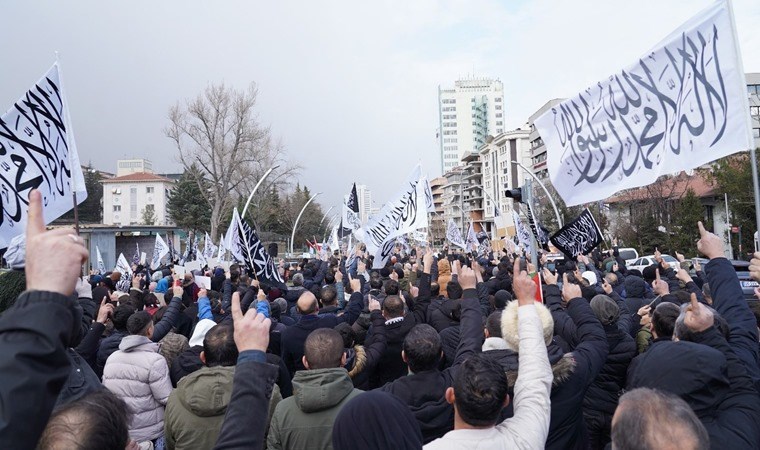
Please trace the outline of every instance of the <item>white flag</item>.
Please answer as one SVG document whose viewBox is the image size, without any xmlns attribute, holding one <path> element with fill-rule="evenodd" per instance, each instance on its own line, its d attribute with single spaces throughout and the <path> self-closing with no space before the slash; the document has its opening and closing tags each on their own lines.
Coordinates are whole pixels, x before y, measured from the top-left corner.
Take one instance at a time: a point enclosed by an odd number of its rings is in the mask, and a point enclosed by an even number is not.
<svg viewBox="0 0 760 450">
<path fill-rule="evenodd" d="M 227 235 L 226 232 L 224 236 L 220 236 L 220 238 L 217 255 L 217 259 L 218 261 L 222 261 L 226 255 L 226 243 Z"/>
<path fill-rule="evenodd" d="M 119 271 L 122 275 L 122 279 L 124 279 L 124 276 L 127 275 L 131 276 L 132 272 L 131 266 L 123 254 L 124 253 L 120 253 L 119 257 L 118 257 L 114 271 Z"/>
<path fill-rule="evenodd" d="M 239 242 L 240 235 L 238 230 L 240 222 L 240 216 L 236 207 L 233 212 L 233 217 L 227 232 L 226 240 L 225 244 L 230 252 L 234 260 L 239 261 L 245 261 L 243 254 L 244 244 Z"/>
<path fill-rule="evenodd" d="M 411 234 L 413 240 L 418 243 L 424 246 L 428 245 L 428 237 L 427 232 L 423 231 L 412 231 Z"/>
<path fill-rule="evenodd" d="M 514 211 L 512 211 L 513 220 L 515 224 L 516 229 L 516 233 L 520 244 L 527 253 L 532 254 L 532 247 L 531 236 L 530 232 L 523 224 L 518 214 Z"/>
<path fill-rule="evenodd" d="M 206 260 L 207 260 L 213 257 L 217 250 L 217 246 L 213 244 L 212 239 L 206 231 L 204 241 L 204 247 L 203 254 Z"/>
<path fill-rule="evenodd" d="M 424 192 L 425 199 L 427 211 L 429 213 L 436 213 L 435 208 L 432 191 L 428 180 L 426 176 L 423 176 L 420 181 L 421 186 Z"/>
<path fill-rule="evenodd" d="M 363 240 L 369 252 L 375 254 L 383 250 L 385 243 L 400 235 L 422 228 L 428 228 L 427 209 L 425 205 L 425 195 L 420 183 L 422 178 L 420 165 L 417 165 L 408 178 L 400 192 L 392 200 L 385 204 L 378 214 L 374 215 L 363 229 Z"/>
<path fill-rule="evenodd" d="M 168 245 L 159 234 L 156 234 L 156 240 L 154 245 L 154 249 L 150 265 L 151 269 L 157 269 L 160 265 L 162 258 L 168 254 L 170 250 Z"/>
<path fill-rule="evenodd" d="M 68 112 L 68 108 L 60 80 L 59 68 L 57 63 L 0 118 L 0 190 L 2 197 L 0 216 L 0 248 L 7 247 L 12 238 L 23 233 L 26 227 L 29 194 L 32 189 L 39 190 L 43 199 L 45 223 L 50 223 L 72 209 L 72 192 L 75 186 L 78 204 L 88 198 Z"/>
<path fill-rule="evenodd" d="M 547 165 L 552 183 L 569 207 L 606 198 L 617 191 L 651 184 L 660 176 L 697 167 L 736 152 L 747 150 L 754 146 L 746 85 L 728 2 L 722 0 L 715 2 L 688 21 L 630 66 L 598 82 L 548 111 L 534 122 L 547 148 Z"/>
<path fill-rule="evenodd" d="M 200 251 L 198 247 L 198 240 L 194 239 L 193 247 L 193 251 L 196 257 L 195 261 L 199 262 L 200 266 L 201 269 L 208 264 L 207 260 L 203 252 Z"/>
<path fill-rule="evenodd" d="M 96 244 L 96 257 L 97 269 L 98 273 L 102 275 L 106 273 L 105 265 L 100 251 L 98 246 Z"/>
<path fill-rule="evenodd" d="M 342 209 L 342 219 L 343 225 L 354 233 L 360 232 L 361 226 L 361 220 L 359 212 L 357 189 L 356 188 L 356 183 L 354 183 L 351 191 L 347 199 L 343 202 Z"/>
<path fill-rule="evenodd" d="M 476 234 L 474 231 L 473 224 L 474 223 L 470 222 L 465 243 L 465 248 L 467 252 L 471 252 L 476 251 L 479 245 Z"/>
<path fill-rule="evenodd" d="M 452 244 L 464 249 L 466 248 L 466 245 L 459 229 L 455 222 L 450 218 L 447 229 L 446 237 Z"/>
</svg>

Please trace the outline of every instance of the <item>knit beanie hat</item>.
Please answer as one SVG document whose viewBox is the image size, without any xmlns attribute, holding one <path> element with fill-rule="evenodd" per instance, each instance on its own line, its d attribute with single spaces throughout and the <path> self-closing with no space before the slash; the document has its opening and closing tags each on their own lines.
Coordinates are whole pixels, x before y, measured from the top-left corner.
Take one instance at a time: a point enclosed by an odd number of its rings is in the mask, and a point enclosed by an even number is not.
<svg viewBox="0 0 760 450">
<path fill-rule="evenodd" d="M 332 433 L 332 443 L 335 450 L 361 449 L 370 450 L 392 449 L 397 450 L 421 450 L 423 440 L 421 432 L 416 419 L 407 405 L 394 395 L 378 391 L 369 391 L 357 396 L 348 402 L 341 409 L 336 418 Z"/>
<path fill-rule="evenodd" d="M 519 352 L 518 317 L 518 310 L 519 306 L 518 302 L 514 301 L 509 303 L 502 313 L 501 325 L 502 337 L 506 342 L 509 348 L 514 351 Z M 537 312 L 542 324 L 543 334 L 546 346 L 552 342 L 554 323 L 550 312 L 542 303 L 534 303 Z"/>
<path fill-rule="evenodd" d="M 497 309 L 502 310 L 506 307 L 507 303 L 513 300 L 512 295 L 508 291 L 504 290 L 498 290 L 494 296 L 494 305 Z"/>
<path fill-rule="evenodd" d="M 606 295 L 597 295 L 591 300 L 590 305 L 595 315 L 603 325 L 609 325 L 615 323 L 618 319 L 620 313 L 619 308 L 615 301 Z"/>
</svg>

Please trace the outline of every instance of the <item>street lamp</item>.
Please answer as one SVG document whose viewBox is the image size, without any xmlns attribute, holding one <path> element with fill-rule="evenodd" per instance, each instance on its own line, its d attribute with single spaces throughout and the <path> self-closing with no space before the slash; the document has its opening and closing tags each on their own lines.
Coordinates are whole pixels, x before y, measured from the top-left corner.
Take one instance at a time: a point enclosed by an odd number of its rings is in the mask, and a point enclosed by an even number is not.
<svg viewBox="0 0 760 450">
<path fill-rule="evenodd" d="M 308 205 L 319 195 L 321 195 L 321 192 L 313 195 L 305 204 L 302 208 L 298 215 L 293 228 L 291 237 L 289 253 L 293 254 L 293 247 L 295 234 L 298 224 L 303 213 Z"/>
<path fill-rule="evenodd" d="M 541 181 L 533 172 L 520 163 L 516 161 L 511 161 L 511 163 L 520 167 L 521 168 L 536 181 L 537 181 L 545 193 L 553 208 L 556 216 L 559 228 L 561 228 L 563 225 L 562 219 L 557 207 L 552 197 L 546 187 Z"/>
</svg>

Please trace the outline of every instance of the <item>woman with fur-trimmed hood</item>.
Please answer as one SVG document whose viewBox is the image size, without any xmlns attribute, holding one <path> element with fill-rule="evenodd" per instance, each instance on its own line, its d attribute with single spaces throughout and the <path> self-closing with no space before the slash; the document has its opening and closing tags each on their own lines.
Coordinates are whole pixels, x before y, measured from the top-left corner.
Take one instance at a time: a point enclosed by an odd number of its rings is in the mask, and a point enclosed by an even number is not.
<svg viewBox="0 0 760 450">
<path fill-rule="evenodd" d="M 586 390 L 604 365 L 608 350 L 607 340 L 603 327 L 592 311 L 587 300 L 582 298 L 579 286 L 566 282 L 562 294 L 556 284 L 556 276 L 543 274 L 548 285 L 543 287 L 544 299 L 549 308 L 537 303 L 536 309 L 543 326 L 543 333 L 554 378 L 551 394 L 551 422 L 545 449 L 587 449 L 589 441 L 582 412 L 583 400 Z M 488 317 L 486 328 L 486 339 L 483 345 L 483 354 L 498 361 L 505 370 L 509 382 L 511 395 L 518 374 L 519 338 L 517 333 L 518 303 L 512 300 L 501 314 L 497 312 Z M 569 327 L 568 320 L 574 324 L 573 338 L 568 341 L 573 351 L 565 354 L 555 338 L 559 326 Z M 511 404 L 505 410 L 504 418 L 512 417 L 513 413 Z M 559 303 L 567 303 L 566 310 Z M 565 317 L 554 320 L 560 314 Z M 555 312 L 555 307 L 563 311 Z"/>
</svg>

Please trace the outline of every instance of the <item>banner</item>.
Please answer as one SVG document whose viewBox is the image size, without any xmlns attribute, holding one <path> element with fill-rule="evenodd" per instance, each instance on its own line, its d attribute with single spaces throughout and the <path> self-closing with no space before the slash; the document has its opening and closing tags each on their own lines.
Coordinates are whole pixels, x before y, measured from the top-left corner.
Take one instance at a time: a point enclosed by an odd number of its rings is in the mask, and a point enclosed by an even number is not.
<svg viewBox="0 0 760 450">
<path fill-rule="evenodd" d="M 535 125 L 547 148 L 547 164 L 552 184 L 569 207 L 606 198 L 620 190 L 652 184 L 659 176 L 697 167 L 736 152 L 747 150 L 754 146 L 753 142 L 746 83 L 728 3 L 724 0 L 715 2 L 688 21 L 628 67 L 598 82 L 549 110 L 535 121 Z"/>
<path fill-rule="evenodd" d="M 587 254 L 601 243 L 603 242 L 603 238 L 602 233 L 589 210 L 585 209 L 578 218 L 566 224 L 556 233 L 550 238 L 555 247 L 567 256 L 573 259 L 582 254 Z"/>
<path fill-rule="evenodd" d="M 33 189 L 39 190 L 43 198 L 45 224 L 50 223 L 73 208 L 72 189 L 76 189 L 78 203 L 83 202 L 87 197 L 84 179 L 68 114 L 68 106 L 60 78 L 59 68 L 57 63 L 0 118 L 0 194 L 2 198 L 0 205 L 0 248 L 6 248 L 13 237 L 24 233 L 27 219 L 29 193 Z"/>
<path fill-rule="evenodd" d="M 156 234 L 156 240 L 152 257 L 150 265 L 150 268 L 154 270 L 158 268 L 163 257 L 168 254 L 170 250 L 167 244 L 161 237 L 159 234 Z"/>
<path fill-rule="evenodd" d="M 477 233 L 477 239 L 479 244 L 478 249 L 478 256 L 482 258 L 484 257 L 488 257 L 492 249 L 491 246 L 491 241 L 488 235 L 485 231 L 481 231 Z"/>
<path fill-rule="evenodd" d="M 472 221 L 470 222 L 465 243 L 467 253 L 468 252 L 473 252 L 477 250 L 479 244 L 478 243 L 477 235 L 475 234 Z"/>
<path fill-rule="evenodd" d="M 224 260 L 224 259 L 226 255 L 226 249 L 227 251 L 226 242 L 227 237 L 226 234 L 224 236 L 220 236 L 220 238 L 217 255 L 217 260 L 220 261 Z"/>
<path fill-rule="evenodd" d="M 134 256 L 133 254 L 132 263 L 135 264 L 140 264 L 140 254 L 139 243 L 136 243 L 136 250 Z"/>
<path fill-rule="evenodd" d="M 461 232 L 456 224 L 453 219 L 449 219 L 447 226 L 446 237 L 449 242 L 454 245 L 463 249 L 466 249 L 466 244 L 461 234 Z"/>
<path fill-rule="evenodd" d="M 236 235 L 233 236 L 231 249 L 232 255 L 240 255 L 240 261 L 244 262 L 250 274 L 263 284 L 282 289 L 287 289 L 277 269 L 277 265 L 268 253 L 257 235 L 256 230 L 237 214 L 236 209 L 234 215 Z"/>
<path fill-rule="evenodd" d="M 369 252 L 376 255 L 388 240 L 392 242 L 394 237 L 422 228 L 428 228 L 428 219 L 424 196 L 420 187 L 421 175 L 421 168 L 418 164 L 407 179 L 402 190 L 398 193 L 394 199 L 385 204 L 379 212 L 369 220 L 363 231 L 363 240 Z"/>
<path fill-rule="evenodd" d="M 97 270 L 99 274 L 104 275 L 106 272 L 105 265 L 100 251 L 98 246 L 96 244 L 96 258 Z"/>
<path fill-rule="evenodd" d="M 417 231 L 412 231 L 411 234 L 412 239 L 417 243 L 423 246 L 427 246 L 428 244 L 428 236 L 427 232 Z"/>
<path fill-rule="evenodd" d="M 528 254 L 532 254 L 532 247 L 531 236 L 530 232 L 523 224 L 520 218 L 518 213 L 513 210 L 512 213 L 514 224 L 515 222 L 516 232 L 520 245 Z"/>
<path fill-rule="evenodd" d="M 382 246 L 375 252 L 373 262 L 372 269 L 381 269 L 386 266 L 392 255 L 395 248 L 395 239 L 391 239 L 385 242 L 384 242 Z"/>
</svg>

